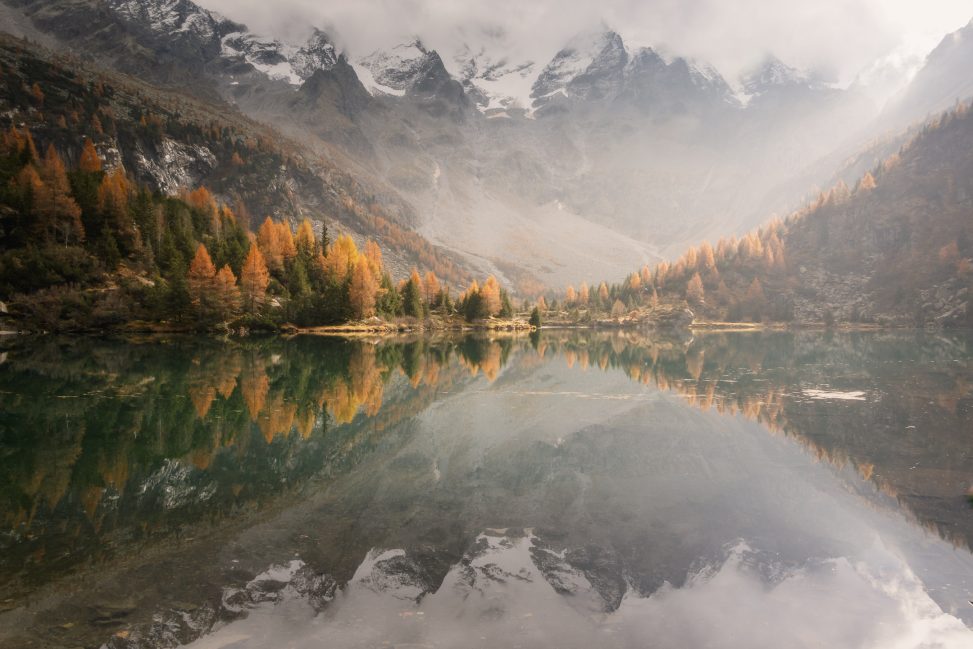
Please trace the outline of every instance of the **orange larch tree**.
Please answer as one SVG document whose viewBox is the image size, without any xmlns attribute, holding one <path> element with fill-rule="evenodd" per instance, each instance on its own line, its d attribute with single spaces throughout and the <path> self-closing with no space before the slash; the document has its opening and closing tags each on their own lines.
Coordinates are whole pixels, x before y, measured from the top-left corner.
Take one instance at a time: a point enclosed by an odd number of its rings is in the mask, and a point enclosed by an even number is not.
<svg viewBox="0 0 973 649">
<path fill-rule="evenodd" d="M 86 139 L 79 161 L 79 170 L 86 173 L 96 173 L 102 171 L 102 162 L 95 148 L 91 139 Z"/>
<path fill-rule="evenodd" d="M 501 308 L 500 286 L 496 278 L 491 274 L 486 280 L 480 289 L 480 293 L 486 310 L 491 316 L 498 314 Z"/>
<path fill-rule="evenodd" d="M 363 319 L 375 315 L 376 298 L 379 287 L 379 283 L 372 273 L 371 266 L 366 258 L 360 257 L 353 267 L 349 292 L 351 306 L 356 318 Z"/>
<path fill-rule="evenodd" d="M 280 241 L 278 228 L 272 219 L 268 216 L 261 225 L 258 231 L 257 239 L 258 245 L 269 269 L 278 272 L 283 269 L 283 255 Z"/>
<path fill-rule="evenodd" d="M 39 222 L 39 229 L 46 235 L 57 239 L 59 234 L 66 246 L 73 239 L 77 242 L 82 242 L 86 236 L 81 219 L 81 210 L 71 195 L 71 189 L 63 162 L 52 144 L 50 145 L 43 161 L 39 175 L 43 185 L 43 191 L 39 192 L 34 201 L 34 210 Z"/>
<path fill-rule="evenodd" d="M 246 259 L 242 268 L 240 281 L 244 308 L 251 313 L 256 313 L 263 304 L 270 278 L 268 269 L 263 256 L 258 246 L 251 245 Z"/>
</svg>

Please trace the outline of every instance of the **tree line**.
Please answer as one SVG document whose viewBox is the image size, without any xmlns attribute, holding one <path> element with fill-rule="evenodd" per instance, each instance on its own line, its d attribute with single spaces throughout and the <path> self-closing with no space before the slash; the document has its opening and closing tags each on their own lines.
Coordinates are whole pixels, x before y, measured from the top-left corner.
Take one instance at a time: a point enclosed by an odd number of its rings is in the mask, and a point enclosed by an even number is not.
<svg viewBox="0 0 973 649">
<path fill-rule="evenodd" d="M 395 282 L 383 263 L 381 247 L 370 239 L 360 248 L 347 233 L 331 241 L 327 227 L 304 220 L 296 226 L 267 217 L 254 232 L 250 230 L 245 206 L 227 204 L 203 186 L 171 197 L 152 192 L 127 176 L 121 165 L 109 169 L 90 138 L 85 140 L 76 164 L 70 170 L 52 143 L 41 156 L 29 129 L 10 128 L 0 136 L 0 294 L 20 315 L 44 329 L 100 328 L 140 320 L 204 328 L 229 325 L 273 329 L 286 322 L 308 327 L 374 318 L 424 318 L 432 314 L 463 316 L 469 320 L 512 315 L 511 299 L 492 275 L 481 284 L 474 282 L 454 299 L 449 286 L 430 269 L 423 274 L 414 268 L 408 278 Z"/>
</svg>

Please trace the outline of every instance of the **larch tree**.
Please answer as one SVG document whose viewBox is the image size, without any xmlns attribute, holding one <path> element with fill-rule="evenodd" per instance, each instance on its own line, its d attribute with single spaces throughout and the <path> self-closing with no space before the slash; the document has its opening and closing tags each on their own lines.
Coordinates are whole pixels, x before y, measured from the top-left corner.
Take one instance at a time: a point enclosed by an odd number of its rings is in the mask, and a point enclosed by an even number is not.
<svg viewBox="0 0 973 649">
<path fill-rule="evenodd" d="M 426 304 L 432 305 L 437 299 L 441 290 L 441 286 L 439 281 L 434 272 L 428 270 L 424 277 L 423 284 L 425 300 Z"/>
<path fill-rule="evenodd" d="M 362 257 L 354 264 L 349 289 L 349 298 L 352 310 L 356 318 L 361 319 L 367 318 L 375 315 L 376 298 L 379 287 L 379 282 L 372 272 L 371 267 L 367 259 Z"/>
<path fill-rule="evenodd" d="M 579 288 L 577 297 L 579 304 L 583 305 L 587 305 L 589 301 L 589 288 L 586 282 L 582 282 Z"/>
<path fill-rule="evenodd" d="M 132 252 L 140 247 L 139 234 L 129 209 L 129 199 L 130 189 L 128 181 L 120 166 L 111 173 L 104 176 L 98 190 L 98 210 L 117 235 L 119 241 L 127 251 Z"/>
<path fill-rule="evenodd" d="M 241 271 L 240 283 L 244 309 L 250 313 L 256 313 L 263 305 L 270 279 L 270 275 L 263 256 L 258 246 L 251 245 L 248 254 Z"/>
<path fill-rule="evenodd" d="M 241 292 L 236 282 L 236 278 L 228 264 L 224 266 L 216 274 L 214 284 L 216 309 L 221 321 L 230 320 L 240 312 L 241 302 Z"/>
<path fill-rule="evenodd" d="M 357 262 L 359 255 L 358 249 L 352 238 L 347 233 L 339 236 L 329 248 L 325 261 L 325 272 L 333 278 L 339 284 L 346 280 L 353 266 Z"/>
<path fill-rule="evenodd" d="M 856 189 L 857 192 L 867 192 L 875 189 L 877 185 L 874 176 L 870 172 L 866 172 L 859 182 Z"/>
<path fill-rule="evenodd" d="M 81 209 L 71 195 L 71 189 L 63 162 L 52 144 L 48 149 L 40 170 L 40 178 L 43 184 L 43 189 L 35 198 L 34 207 L 41 231 L 55 239 L 60 235 L 66 245 L 73 239 L 77 242 L 82 242 L 86 236 L 81 219 Z"/>
<path fill-rule="evenodd" d="M 363 253 L 369 264 L 372 274 L 376 278 L 381 278 L 383 271 L 383 264 L 381 248 L 374 240 L 367 240 Z"/>
<path fill-rule="evenodd" d="M 102 171 L 102 162 L 95 148 L 91 139 L 86 139 L 82 151 L 79 161 L 79 170 L 85 173 L 96 173 Z"/>
<path fill-rule="evenodd" d="M 574 304 L 577 299 L 577 293 L 572 285 L 568 285 L 566 289 L 565 295 L 565 299 L 568 304 Z"/>
<path fill-rule="evenodd" d="M 191 302 L 194 308 L 201 317 L 206 318 L 211 317 L 219 312 L 217 301 L 216 276 L 217 271 L 204 244 L 199 244 L 197 250 L 188 270 L 187 279 L 188 290 Z"/>
<path fill-rule="evenodd" d="M 703 304 L 705 299 L 705 293 L 701 277 L 699 272 L 695 272 L 687 284 L 686 293 L 686 298 L 689 303 L 698 306 Z"/>
<path fill-rule="evenodd" d="M 609 290 L 607 285 L 603 280 L 599 286 L 598 293 L 599 299 L 601 303 L 607 306 L 607 302 L 609 298 Z"/>
<path fill-rule="evenodd" d="M 484 310 L 491 316 L 498 314 L 501 309 L 500 285 L 494 275 L 490 275 L 485 281 L 480 289 L 480 293 L 484 303 Z"/>
<path fill-rule="evenodd" d="M 293 258 L 297 256 L 297 249 L 293 233 L 289 224 L 285 220 L 277 223 L 279 241 L 281 253 L 285 261 Z"/>
<path fill-rule="evenodd" d="M 284 260 L 279 235 L 279 231 L 271 217 L 268 216 L 261 225 L 258 231 L 257 238 L 258 245 L 269 269 L 278 272 L 283 270 L 283 262 Z"/>
<path fill-rule="evenodd" d="M 296 246 L 299 253 L 305 255 L 309 258 L 313 258 L 316 245 L 316 237 L 310 220 L 305 218 L 298 228 L 296 239 Z"/>
</svg>

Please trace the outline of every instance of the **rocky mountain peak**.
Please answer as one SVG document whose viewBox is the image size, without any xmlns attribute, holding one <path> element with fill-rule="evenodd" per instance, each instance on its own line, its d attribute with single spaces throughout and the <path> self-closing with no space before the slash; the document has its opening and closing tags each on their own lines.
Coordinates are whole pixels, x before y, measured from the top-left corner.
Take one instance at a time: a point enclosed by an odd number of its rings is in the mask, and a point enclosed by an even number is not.
<svg viewBox="0 0 973 649">
<path fill-rule="evenodd" d="M 786 64 L 774 55 L 768 55 L 763 61 L 744 74 L 741 80 L 741 86 L 748 95 L 759 95 L 774 89 L 791 86 L 805 86 L 811 83 L 809 76 L 797 69 Z"/>
<path fill-rule="evenodd" d="M 539 107 L 559 97 L 568 97 L 572 95 L 572 84 L 579 79 L 585 78 L 574 90 L 580 91 L 582 98 L 586 96 L 599 85 L 598 81 L 621 73 L 628 60 L 628 55 L 621 37 L 614 30 L 604 29 L 580 34 L 570 40 L 554 57 L 541 72 L 533 86 L 531 94 L 535 107 Z"/>
<path fill-rule="evenodd" d="M 107 0 L 106 5 L 119 17 L 129 22 L 136 23 L 158 34 L 188 34 L 203 40 L 219 39 L 229 33 L 245 29 L 243 25 L 230 21 L 218 13 L 204 9 L 190 0 Z"/>
</svg>

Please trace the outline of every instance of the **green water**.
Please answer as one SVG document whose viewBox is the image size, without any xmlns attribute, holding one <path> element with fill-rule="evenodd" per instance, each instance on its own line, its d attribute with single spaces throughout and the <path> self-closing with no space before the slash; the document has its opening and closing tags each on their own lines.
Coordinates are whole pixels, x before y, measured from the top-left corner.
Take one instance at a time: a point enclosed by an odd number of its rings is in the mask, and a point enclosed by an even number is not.
<svg viewBox="0 0 973 649">
<path fill-rule="evenodd" d="M 911 333 L 746 333 L 658 339 L 647 334 L 546 333 L 536 336 L 350 341 L 308 337 L 230 342 L 199 339 L 128 342 L 82 339 L 41 339 L 8 343 L 0 370 L 0 647 L 265 647 L 674 646 L 781 647 L 973 646 L 973 506 L 973 336 Z"/>
</svg>

